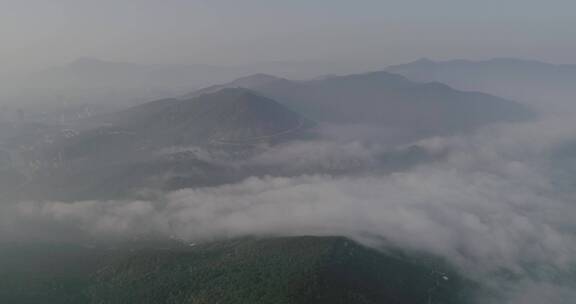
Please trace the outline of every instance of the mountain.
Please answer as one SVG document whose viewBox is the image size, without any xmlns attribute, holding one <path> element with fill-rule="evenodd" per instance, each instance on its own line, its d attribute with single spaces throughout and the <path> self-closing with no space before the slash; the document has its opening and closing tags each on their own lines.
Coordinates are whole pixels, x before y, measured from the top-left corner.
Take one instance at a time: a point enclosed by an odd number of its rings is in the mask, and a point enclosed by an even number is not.
<svg viewBox="0 0 576 304">
<path fill-rule="evenodd" d="M 531 111 L 518 103 L 483 93 L 459 91 L 438 82 L 425 83 L 415 82 L 399 75 L 381 71 L 377 72 L 353 75 L 328 77 L 307 81 L 291 81 L 271 76 L 256 75 L 251 77 L 242 78 L 227 84 L 211 87 L 186 96 L 186 97 L 198 95 L 227 87 L 231 88 L 246 87 L 286 105 L 317 121 L 335 124 L 373 124 L 399 130 L 426 135 L 434 135 L 465 131 L 487 123 L 525 119 L 532 116 Z"/>
<path fill-rule="evenodd" d="M 238 181 L 249 176 L 291 176 L 307 173 L 346 173 L 370 166 L 376 171 L 391 169 L 387 159 L 399 160 L 398 156 L 384 155 L 376 167 L 363 163 L 310 164 L 305 167 L 281 168 L 277 165 L 221 163 L 222 159 L 244 159 L 271 145 L 276 145 L 298 139 L 309 139 L 325 134 L 317 131 L 350 132 L 349 125 L 377 130 L 378 136 L 389 142 L 405 143 L 420 138 L 468 131 L 487 123 L 530 118 L 530 111 L 514 102 L 481 93 L 458 91 L 440 83 L 418 83 L 387 71 L 353 75 L 329 77 L 307 81 L 294 81 L 262 74 L 242 78 L 228 84 L 210 87 L 181 98 L 165 99 L 150 102 L 108 115 L 92 117 L 86 130 L 73 130 L 50 140 L 51 144 L 34 150 L 24 163 L 31 165 L 26 191 L 19 191 L 27 198 L 47 198 L 63 200 L 110 199 L 141 192 L 142 189 L 171 190 L 188 187 L 215 186 Z M 310 121 L 319 121 L 319 128 L 311 128 L 316 125 Z M 416 159 L 430 159 L 425 154 Z M 410 162 L 402 161 L 403 165 L 410 166 Z"/>
<path fill-rule="evenodd" d="M 411 254 L 378 251 L 341 237 L 304 237 L 254 238 L 236 239 L 195 244 L 168 243 L 140 245 L 121 245 L 110 251 L 110 245 L 2 245 L 0 256 L 0 303 L 137 303 L 141 304 L 186 303 L 237 303 L 314 304 L 428 303 L 471 303 L 471 294 L 475 286 L 444 264 L 433 259 Z"/>
<path fill-rule="evenodd" d="M 25 164 L 32 164 L 30 177 L 26 185 L 26 191 L 19 191 L 27 198 L 32 197 L 42 199 L 49 198 L 63 200 L 112 198 L 128 194 L 142 188 L 167 190 L 185 187 L 213 186 L 241 180 L 248 172 L 241 174 L 234 166 L 226 167 L 212 160 L 214 157 L 237 158 L 265 147 L 312 136 L 314 123 L 276 102 L 246 89 L 223 89 L 216 92 L 202 95 L 188 100 L 168 99 L 155 101 L 112 114 L 96 118 L 89 124 L 101 126 L 68 132 L 31 152 L 27 152 Z"/>
<path fill-rule="evenodd" d="M 179 98 L 184 99 L 194 98 L 206 94 L 213 93 L 226 88 L 246 88 L 254 90 L 264 89 L 268 87 L 280 87 L 294 85 L 296 84 L 287 79 L 267 74 L 254 74 L 248 76 L 242 77 L 234 80 L 228 83 L 210 86 L 190 93 Z"/>
<path fill-rule="evenodd" d="M 383 155 L 375 160 L 379 166 L 351 162 L 320 164 L 310 164 L 305 167 L 281 168 L 276 164 L 269 165 L 245 162 L 241 165 L 222 161 L 246 159 L 269 146 L 289 142 L 296 139 L 308 139 L 323 135 L 318 130 L 327 125 L 338 132 L 338 127 L 343 126 L 342 132 L 349 132 L 347 125 L 375 126 L 379 136 L 389 136 L 398 142 L 467 131 L 487 123 L 528 118 L 531 114 L 526 108 L 511 101 L 480 93 L 458 91 L 440 83 L 417 83 L 387 71 L 353 75 L 329 77 L 307 81 L 294 81 L 262 74 L 242 78 L 228 84 L 210 87 L 182 98 L 164 99 L 150 102 L 111 114 L 89 118 L 86 129 L 66 130 L 58 137 L 48 139 L 49 144 L 25 150 L 23 157 L 27 179 L 26 191 L 18 190 L 25 198 L 71 200 L 116 198 L 140 192 L 144 189 L 171 190 L 189 187 L 215 186 L 238 181 L 249 176 L 291 176 L 307 173 L 346 173 L 372 166 L 374 171 L 391 169 L 387 159 L 399 160 L 398 156 Z M 314 128 L 312 121 L 318 121 L 321 128 Z M 416 159 L 430 159 L 425 154 Z M 410 162 L 402 161 L 403 165 L 410 166 Z M 17 176 L 10 179 L 16 181 L 21 179 Z"/>
<path fill-rule="evenodd" d="M 389 67 L 387 71 L 400 74 L 414 81 L 437 81 L 446 83 L 460 89 L 469 90 L 477 90 L 502 96 L 530 104 L 544 110 L 549 110 L 550 106 L 570 102 L 576 94 L 576 65 L 559 65 L 535 61 L 510 58 L 497 58 L 483 61 L 460 60 L 444 61 L 434 61 L 427 59 L 422 59 L 409 63 Z"/>
<path fill-rule="evenodd" d="M 131 152 L 146 150 L 154 150 L 179 146 L 208 145 L 250 146 L 255 144 L 279 142 L 303 135 L 312 124 L 305 118 L 274 101 L 246 89 L 223 89 L 216 92 L 199 96 L 188 100 L 168 99 L 155 101 L 131 108 L 111 115 L 105 119 L 106 126 L 93 129 L 65 142 L 62 152 L 65 157 L 80 157 L 84 153 L 104 152 L 117 154 L 119 148 Z"/>
</svg>

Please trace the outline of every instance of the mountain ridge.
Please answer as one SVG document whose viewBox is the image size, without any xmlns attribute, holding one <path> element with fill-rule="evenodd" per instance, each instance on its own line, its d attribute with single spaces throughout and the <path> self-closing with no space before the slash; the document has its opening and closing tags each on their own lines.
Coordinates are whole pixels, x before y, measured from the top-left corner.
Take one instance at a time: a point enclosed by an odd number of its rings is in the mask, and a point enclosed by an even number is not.
<svg viewBox="0 0 576 304">
<path fill-rule="evenodd" d="M 430 82 L 422 83 L 413 81 L 401 75 L 383 71 L 330 77 L 305 81 L 295 81 L 267 76 L 266 81 L 258 82 L 247 81 L 243 79 L 191 93 L 185 96 L 199 95 L 216 89 L 235 88 L 247 82 L 246 88 L 252 90 L 292 108 L 317 122 L 341 124 L 374 124 L 390 128 L 415 131 L 430 135 L 440 135 L 455 131 L 469 130 L 481 125 L 493 122 L 522 120 L 531 117 L 533 113 L 527 107 L 513 101 L 478 92 L 461 91 L 439 82 Z"/>
<path fill-rule="evenodd" d="M 519 101 L 544 112 L 569 110 L 571 106 L 566 106 L 572 99 L 576 91 L 574 87 L 576 80 L 576 64 L 553 64 L 540 61 L 511 58 L 495 58 L 487 60 L 455 60 L 443 61 L 419 60 L 403 64 L 390 66 L 385 70 L 400 74 L 414 81 L 436 81 L 445 83 L 462 90 L 481 91 Z"/>
</svg>

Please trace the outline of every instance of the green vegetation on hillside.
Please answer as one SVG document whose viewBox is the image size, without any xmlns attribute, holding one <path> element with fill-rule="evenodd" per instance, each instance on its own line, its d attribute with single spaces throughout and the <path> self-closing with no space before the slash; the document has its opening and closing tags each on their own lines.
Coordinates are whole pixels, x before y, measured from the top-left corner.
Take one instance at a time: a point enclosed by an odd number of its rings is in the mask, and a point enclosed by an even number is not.
<svg viewBox="0 0 576 304">
<path fill-rule="evenodd" d="M 382 253 L 341 237 L 290 237 L 292 238 L 244 239 L 173 246 L 168 250 L 159 246 L 136 249 L 120 249 L 76 248 L 44 249 L 45 259 L 38 260 L 39 250 L 26 254 L 13 252 L 9 258 L 6 251 L 0 254 L 1 264 L 9 260 L 11 265 L 0 265 L 0 303 L 132 303 L 145 304 L 174 303 L 244 303 L 248 304 L 317 303 L 337 304 L 399 303 L 466 303 L 472 285 L 444 266 L 427 258 L 419 258 L 393 253 Z"/>
</svg>

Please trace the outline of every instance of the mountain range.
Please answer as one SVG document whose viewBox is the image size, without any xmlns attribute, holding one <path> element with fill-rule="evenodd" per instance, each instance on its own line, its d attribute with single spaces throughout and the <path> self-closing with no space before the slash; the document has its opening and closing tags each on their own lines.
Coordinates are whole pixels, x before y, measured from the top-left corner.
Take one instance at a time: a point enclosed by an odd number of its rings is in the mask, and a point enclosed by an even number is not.
<svg viewBox="0 0 576 304">
<path fill-rule="evenodd" d="M 435 82 L 415 82 L 399 75 L 382 71 L 370 73 L 341 76 L 333 76 L 307 81 L 293 81 L 268 75 L 259 74 L 238 79 L 226 84 L 210 87 L 184 96 L 183 99 L 226 88 L 248 88 L 288 106 L 318 122 L 334 124 L 370 124 L 410 133 L 426 136 L 466 131 L 491 122 L 524 119 L 531 116 L 530 110 L 515 102 L 483 93 L 460 91 L 443 84 Z"/>
<path fill-rule="evenodd" d="M 565 103 L 572 103 L 572 97 L 576 92 L 574 85 L 576 81 L 576 65 L 570 64 L 552 64 L 538 61 L 509 58 L 497 58 L 488 60 L 479 61 L 465 60 L 435 61 L 428 59 L 422 59 L 412 62 L 388 67 L 387 71 L 402 75 L 414 81 L 436 81 L 448 84 L 457 88 L 467 90 L 475 90 L 494 94 L 529 104 L 541 110 L 549 111 L 554 106 Z"/>
<path fill-rule="evenodd" d="M 247 170 L 242 174 L 235 166 L 225 167 L 217 160 L 204 159 L 201 155 L 208 154 L 210 158 L 240 158 L 271 145 L 277 145 L 289 141 L 314 137 L 314 123 L 277 102 L 245 89 L 224 89 L 219 91 L 185 100 L 175 99 L 158 100 L 111 114 L 100 116 L 87 122 L 88 127 L 74 132 L 66 132 L 51 139 L 50 144 L 40 145 L 27 156 L 35 167 L 28 183 L 26 195 L 36 197 L 51 197 L 62 200 L 113 197 L 141 188 L 166 188 L 216 185 L 237 181 L 255 172 Z"/>
<path fill-rule="evenodd" d="M 296 141 L 313 141 L 325 137 L 324 130 L 338 126 L 345 129 L 352 125 L 368 125 L 405 143 L 422 138 L 466 132 L 490 123 L 523 120 L 531 117 L 532 113 L 528 108 L 515 102 L 482 93 L 459 91 L 439 83 L 418 83 L 387 71 L 362 74 L 330 77 L 307 81 L 294 81 L 263 74 L 244 77 L 230 83 L 206 88 L 181 97 L 157 100 L 112 113 L 87 118 L 73 130 L 68 130 L 47 140 L 48 144 L 40 144 L 21 153 L 32 167 L 26 191 L 18 191 L 30 196 L 65 200 L 109 198 L 145 188 L 176 189 L 183 187 L 211 186 L 240 180 L 252 175 L 296 175 L 306 173 L 342 173 L 355 170 L 365 165 L 352 163 L 296 169 L 273 166 L 242 167 L 222 162 L 249 158 L 270 147 Z M 390 157 L 405 165 L 410 165 L 394 152 L 393 156 L 383 155 L 378 160 L 391 164 Z M 430 159 L 425 155 L 417 154 L 419 159 Z M 311 172 L 312 168 L 326 171 L 321 172 Z M 382 163 L 378 167 L 389 168 Z"/>
<path fill-rule="evenodd" d="M 482 93 L 458 90 L 438 82 L 417 82 L 396 74 L 381 72 L 325 77 L 304 81 L 295 81 L 265 74 L 257 74 L 174 98 L 156 100 L 109 113 L 94 115 L 54 128 L 22 122 L 8 124 L 0 133 L 0 182 L 4 181 L 3 199 L 61 202 L 88 201 L 154 200 L 156 194 L 188 188 L 193 189 L 229 185 L 254 177 L 261 178 L 312 175 L 375 175 L 398 171 L 442 157 L 413 144 L 415 140 L 437 136 L 466 133 L 491 123 L 521 121 L 535 117 L 530 108 L 513 101 Z M 344 237 L 280 237 L 207 240 L 197 243 L 184 242 L 171 236 L 158 240 L 129 240 L 124 243 L 87 241 L 83 243 L 35 242 L 0 243 L 0 302 L 5 303 L 257 303 L 304 303 L 357 304 L 396 303 L 468 304 L 479 287 L 440 259 L 415 252 L 407 253 L 387 248 L 370 248 Z M 278 162 L 259 162 L 258 157 L 273 159 L 296 145 L 296 158 L 305 158 L 311 154 L 300 153 L 312 146 L 330 142 L 329 149 L 344 143 L 328 138 L 326 130 L 343 130 L 356 125 L 371 126 L 379 133 L 394 130 L 403 143 L 385 144 L 386 148 L 372 153 L 368 159 L 327 159 L 321 154 L 313 161 L 293 165 L 291 158 Z"/>
<path fill-rule="evenodd" d="M 236 146 L 247 146 L 282 141 L 288 138 L 299 136 L 312 126 L 311 122 L 281 104 L 246 89 L 225 89 L 215 92 L 188 99 L 165 99 L 151 102 L 98 118 L 99 127 L 90 129 L 71 139 L 64 140 L 63 145 L 56 146 L 67 160 L 84 156 L 83 152 L 101 156 L 108 154 L 117 158 L 121 151 L 134 154 L 138 151 L 153 151 L 165 148 L 177 147 L 223 145 Z"/>
</svg>

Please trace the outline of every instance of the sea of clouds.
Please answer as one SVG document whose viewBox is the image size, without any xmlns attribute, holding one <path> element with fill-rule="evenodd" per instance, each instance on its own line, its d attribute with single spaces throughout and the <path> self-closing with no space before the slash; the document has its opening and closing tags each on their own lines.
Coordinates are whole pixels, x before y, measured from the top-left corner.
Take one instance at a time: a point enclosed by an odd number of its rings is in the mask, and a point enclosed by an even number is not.
<svg viewBox="0 0 576 304">
<path fill-rule="evenodd" d="M 464 274 L 500 292 L 508 303 L 569 303 L 569 299 L 576 299 L 576 220 L 576 192 L 571 185 L 571 179 L 576 179 L 576 124 L 569 118 L 555 116 L 543 118 L 535 122 L 493 125 L 468 135 L 432 138 L 416 142 L 416 146 L 432 154 L 440 154 L 444 156 L 397 172 L 347 175 L 309 174 L 291 177 L 252 177 L 238 183 L 214 187 L 181 190 L 164 194 L 157 200 L 125 201 L 37 202 L 25 201 L 2 205 L 0 212 L 0 239 L 83 238 L 115 238 L 151 234 L 191 241 L 240 236 L 345 235 L 372 246 L 389 246 L 433 254 L 444 258 L 460 268 Z M 322 141 L 288 145 L 257 156 L 250 161 L 257 163 L 290 165 L 303 167 L 329 162 L 326 166 L 351 161 L 371 165 L 386 150 L 382 146 L 360 142 Z M 507 272 L 506 280 L 500 275 Z"/>
</svg>

